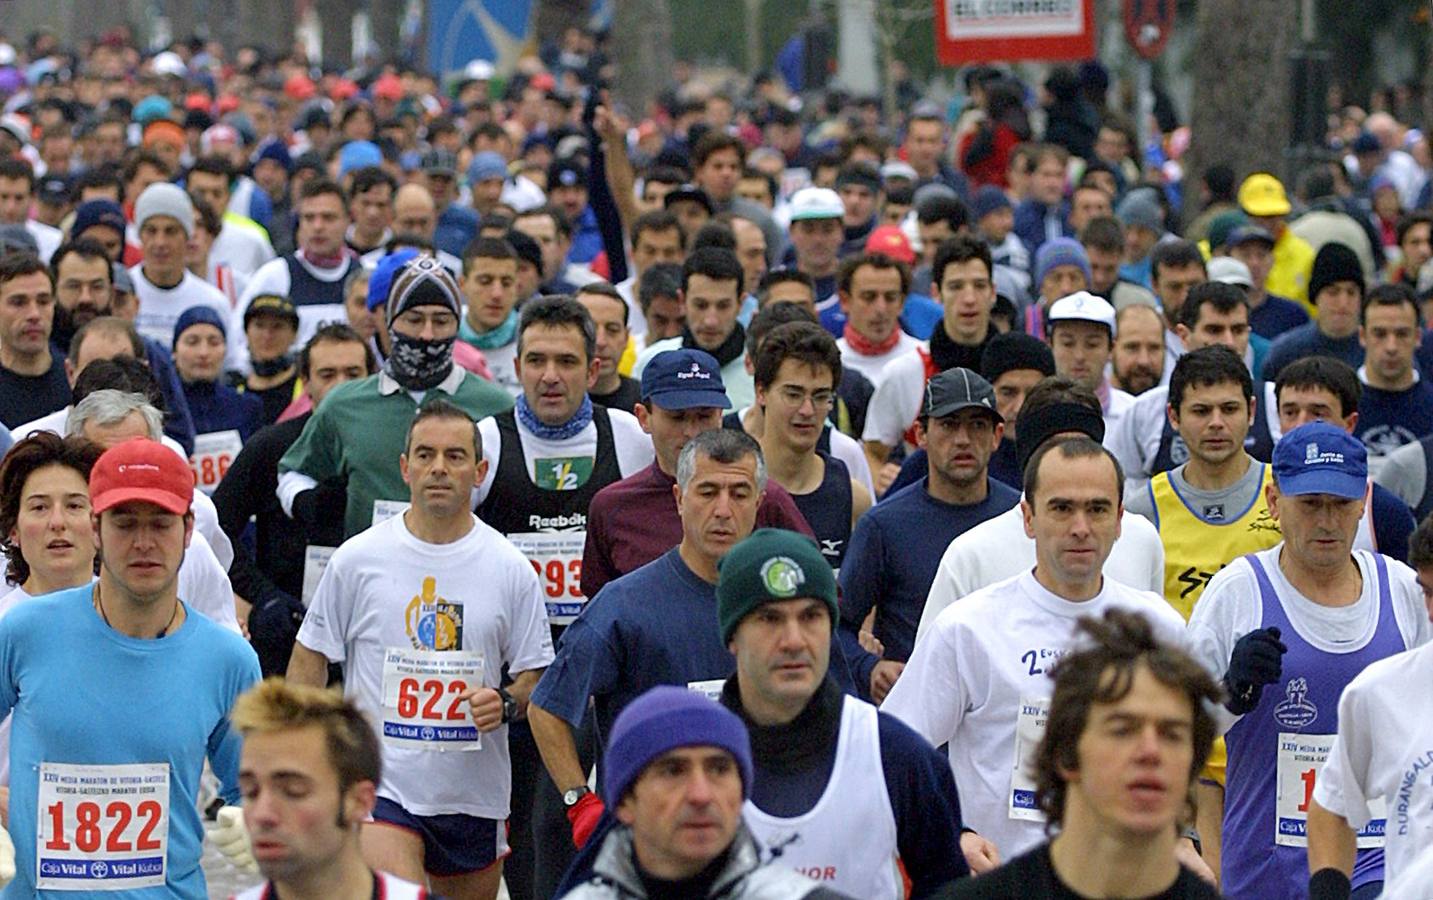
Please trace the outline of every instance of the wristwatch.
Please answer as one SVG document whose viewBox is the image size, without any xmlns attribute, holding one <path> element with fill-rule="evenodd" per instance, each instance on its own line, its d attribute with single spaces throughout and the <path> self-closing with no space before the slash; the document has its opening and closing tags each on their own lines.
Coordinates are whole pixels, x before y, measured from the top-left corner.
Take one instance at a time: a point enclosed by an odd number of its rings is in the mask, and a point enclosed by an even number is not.
<svg viewBox="0 0 1433 900">
<path fill-rule="evenodd" d="M 562 801 L 565 808 L 570 809 L 576 805 L 585 795 L 591 793 L 591 789 L 584 784 L 583 786 L 565 791 L 562 796 Z"/>
<path fill-rule="evenodd" d="M 518 704 L 515 698 L 503 687 L 498 687 L 497 692 L 502 702 L 502 711 L 501 722 L 505 724 L 511 722 L 517 717 L 518 709 Z"/>
</svg>

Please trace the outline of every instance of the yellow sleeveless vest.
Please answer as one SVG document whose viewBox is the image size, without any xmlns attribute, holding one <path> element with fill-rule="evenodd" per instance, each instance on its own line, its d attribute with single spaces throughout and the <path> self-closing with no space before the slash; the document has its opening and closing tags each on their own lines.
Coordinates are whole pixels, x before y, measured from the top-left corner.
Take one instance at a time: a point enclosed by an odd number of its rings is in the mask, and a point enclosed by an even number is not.
<svg viewBox="0 0 1433 900">
<path fill-rule="evenodd" d="M 1155 523 L 1165 550 L 1165 598 L 1187 621 L 1196 602 L 1211 578 L 1226 565 L 1244 555 L 1270 548 L 1281 540 L 1281 534 L 1267 507 L 1265 489 L 1272 479 L 1271 467 L 1263 463 L 1253 462 L 1261 468 L 1260 486 L 1254 501 L 1243 511 L 1228 510 L 1222 521 L 1208 521 L 1189 507 L 1172 483 L 1168 472 L 1157 474 L 1149 481 L 1155 512 Z"/>
</svg>

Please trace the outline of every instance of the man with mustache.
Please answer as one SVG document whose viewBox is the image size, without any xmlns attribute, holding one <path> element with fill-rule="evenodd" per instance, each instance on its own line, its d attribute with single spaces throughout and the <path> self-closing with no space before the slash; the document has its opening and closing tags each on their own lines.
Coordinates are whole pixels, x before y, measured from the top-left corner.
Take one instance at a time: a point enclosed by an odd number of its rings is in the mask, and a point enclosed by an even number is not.
<svg viewBox="0 0 1433 900">
<path fill-rule="evenodd" d="M 1228 751 L 1222 835 L 1222 888 L 1229 897 L 1303 895 L 1308 887 L 1307 812 L 1317 776 L 1337 732 L 1339 697 L 1345 686 L 1370 663 L 1428 642 L 1431 623 L 1412 570 L 1379 554 L 1353 549 L 1368 490 L 1366 450 L 1358 440 L 1333 422 L 1311 422 L 1287 431 L 1273 451 L 1274 482 L 1265 488 L 1267 505 L 1284 538 L 1277 546 L 1237 559 L 1211 580 L 1189 620 L 1188 641 L 1191 651 L 1225 686 L 1229 696 L 1219 720 Z M 1354 890 L 1383 881 L 1382 825 L 1371 822 L 1363 831 L 1351 881 Z"/>
<path fill-rule="evenodd" d="M 663 684 L 681 685 L 715 696 L 735 668 L 731 656 L 709 624 L 715 613 L 719 560 L 751 532 L 768 482 L 759 444 L 742 431 L 720 429 L 700 433 L 688 440 L 679 455 L 674 492 L 682 525 L 682 542 L 652 562 L 605 585 L 562 636 L 555 661 L 534 692 L 529 714 L 532 730 L 546 766 L 564 801 L 577 846 L 585 845 L 603 812 L 602 801 L 587 789 L 587 767 L 580 762 L 574 734 L 592 699 L 599 739 L 609 736 L 619 711 L 648 688 Z M 843 686 L 850 685 L 843 656 L 835 671 Z"/>
</svg>

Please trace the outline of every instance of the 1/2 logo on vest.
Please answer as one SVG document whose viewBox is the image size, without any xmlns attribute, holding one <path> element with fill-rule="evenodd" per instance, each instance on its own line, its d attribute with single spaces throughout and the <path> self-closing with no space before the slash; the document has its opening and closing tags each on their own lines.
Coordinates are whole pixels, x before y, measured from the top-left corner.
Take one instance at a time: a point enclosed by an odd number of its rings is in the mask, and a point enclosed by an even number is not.
<svg viewBox="0 0 1433 900">
<path fill-rule="evenodd" d="M 1319 712 L 1317 706 L 1308 700 L 1308 684 L 1304 677 L 1296 677 L 1287 683 L 1285 689 L 1285 699 L 1277 704 L 1274 711 L 1274 717 L 1278 723 L 1288 728 L 1301 729 L 1308 727 L 1317 719 Z"/>
</svg>

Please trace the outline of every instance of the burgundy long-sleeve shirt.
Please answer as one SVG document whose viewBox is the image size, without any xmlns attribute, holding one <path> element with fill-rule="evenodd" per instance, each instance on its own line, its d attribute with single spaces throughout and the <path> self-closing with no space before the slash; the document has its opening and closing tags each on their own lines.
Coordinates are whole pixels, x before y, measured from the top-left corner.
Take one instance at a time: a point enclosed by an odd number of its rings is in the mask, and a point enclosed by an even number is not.
<svg viewBox="0 0 1433 900">
<path fill-rule="evenodd" d="M 581 589 L 586 598 L 594 597 L 603 585 L 652 561 L 681 542 L 683 534 L 673 491 L 675 478 L 664 473 L 655 461 L 650 466 L 600 490 L 591 501 L 587 517 L 587 534 L 581 570 Z M 757 513 L 755 528 L 768 527 L 789 529 L 814 537 L 812 530 L 787 491 L 775 482 L 768 479 L 765 495 Z"/>
</svg>

